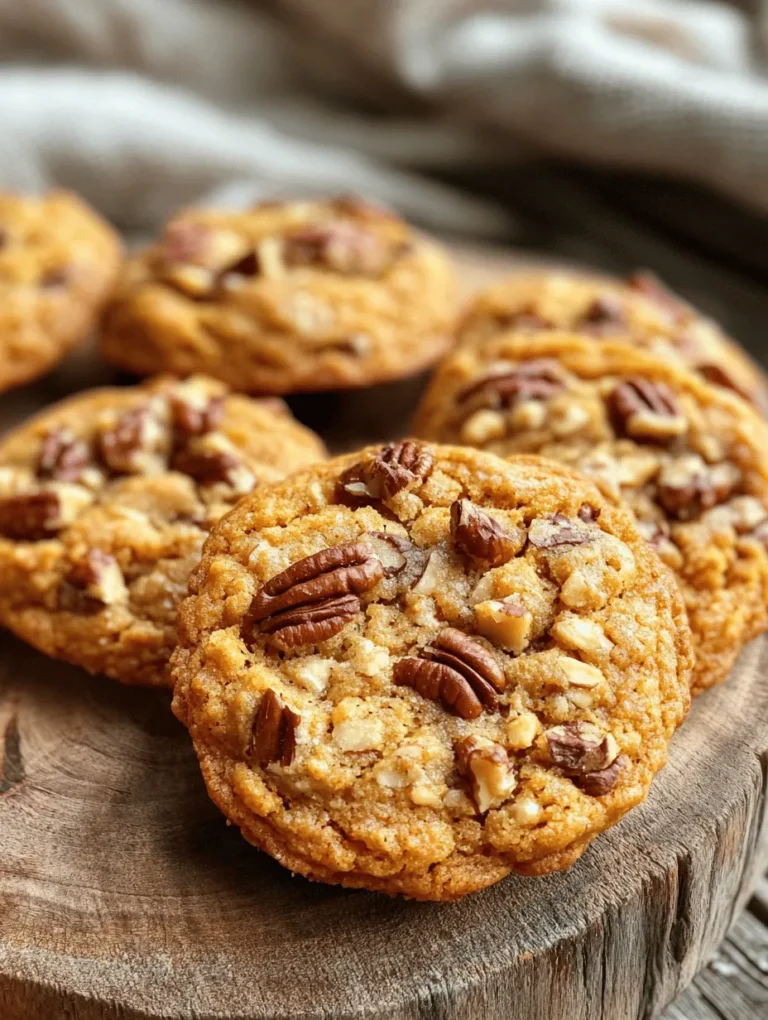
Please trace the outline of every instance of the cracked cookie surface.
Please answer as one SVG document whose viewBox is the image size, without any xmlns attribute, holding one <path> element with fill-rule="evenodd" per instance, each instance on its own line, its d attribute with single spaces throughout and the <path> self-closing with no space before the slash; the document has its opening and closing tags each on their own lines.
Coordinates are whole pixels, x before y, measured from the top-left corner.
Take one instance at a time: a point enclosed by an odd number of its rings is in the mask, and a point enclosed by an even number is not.
<svg viewBox="0 0 768 1020">
<path fill-rule="evenodd" d="M 460 442 L 503 455 L 532 452 L 557 459 L 591 476 L 611 498 L 625 500 L 636 516 L 642 532 L 679 579 L 691 624 L 697 660 L 693 688 L 697 692 L 725 679 L 743 644 L 762 632 L 768 623 L 768 433 L 762 419 L 739 398 L 671 364 L 619 342 L 598 344 L 579 336 L 543 334 L 526 337 L 510 335 L 452 355 L 438 370 L 417 414 L 415 432 L 435 441 Z"/>
<path fill-rule="evenodd" d="M 768 409 L 768 380 L 763 370 L 715 323 L 670 291 L 651 273 L 639 270 L 624 281 L 577 273 L 539 271 L 515 275 L 493 285 L 475 296 L 462 318 L 458 331 L 458 346 L 474 346 L 505 332 L 534 333 L 550 330 L 570 331 L 601 339 L 620 339 L 649 350 L 695 371 L 709 382 L 737 393 L 765 413 Z"/>
<path fill-rule="evenodd" d="M 286 393 L 365 386 L 411 375 L 434 363 L 451 344 L 456 306 L 454 274 L 447 254 L 390 212 L 350 197 L 322 202 L 268 202 L 244 212 L 188 210 L 171 221 L 162 240 L 130 261 L 105 321 L 103 352 L 110 361 L 141 374 L 169 371 L 179 376 L 201 371 L 224 380 L 235 390 L 258 393 Z"/>
<path fill-rule="evenodd" d="M 515 870 L 536 875 L 569 866 L 592 838 L 644 799 L 689 704 L 690 639 L 679 592 L 670 574 L 640 536 L 629 513 L 608 503 L 593 484 L 556 463 L 526 456 L 510 462 L 476 451 L 407 441 L 336 459 L 254 493 L 214 528 L 180 611 L 180 643 L 171 662 L 175 683 L 174 711 L 191 732 L 210 796 L 250 841 L 307 878 L 434 900 L 451 900 L 489 885 Z"/>
<path fill-rule="evenodd" d="M 176 612 L 210 527 L 242 496 L 262 482 L 270 482 L 325 455 L 321 440 L 293 420 L 281 400 L 260 401 L 230 394 L 222 383 L 198 376 L 183 383 L 163 377 L 139 387 L 97 390 L 74 396 L 28 422 L 0 444 L 0 622 L 43 652 L 128 683 L 166 684 L 166 663 L 175 644 Z"/>
<path fill-rule="evenodd" d="M 85 338 L 93 326 L 116 280 L 122 256 L 122 245 L 117 235 L 106 222 L 74 195 L 63 191 L 54 191 L 42 197 L 26 196 L 9 192 L 0 192 L 0 392 L 38 377 L 56 365 L 74 344 Z"/>
</svg>

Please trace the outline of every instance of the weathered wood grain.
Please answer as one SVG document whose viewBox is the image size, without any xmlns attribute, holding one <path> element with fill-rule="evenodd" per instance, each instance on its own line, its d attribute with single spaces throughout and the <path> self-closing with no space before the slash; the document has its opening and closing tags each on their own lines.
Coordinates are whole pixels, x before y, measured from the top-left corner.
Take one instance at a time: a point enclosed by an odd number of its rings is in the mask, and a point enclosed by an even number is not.
<svg viewBox="0 0 768 1020">
<path fill-rule="evenodd" d="M 699 698 L 648 801 L 603 838 L 567 873 L 540 879 L 511 878 L 455 905 L 417 904 L 317 885 L 292 877 L 229 830 L 206 797 L 186 734 L 170 715 L 165 694 L 128 689 L 47 660 L 6 635 L 0 639 L 0 1012 L 1 1020 L 358 1020 L 646 1020 L 659 1014 L 712 956 L 768 863 L 766 804 L 768 749 L 768 640 L 746 648 L 728 685 Z M 418 386 L 411 385 L 360 396 L 299 402 L 296 410 L 324 428 L 337 446 L 402 431 Z M 722 951 L 740 976 L 734 992 L 725 993 L 715 966 L 699 978 L 693 1015 L 674 1007 L 667 1020 L 723 1020 L 723 1007 L 753 1010 L 748 1020 L 759 1020 L 763 989 L 753 916 L 745 916 Z M 4 423 L 102 373 L 83 359 L 35 388 L 0 400 Z M 472 262 L 472 271 L 486 273 L 497 264 Z"/>
</svg>

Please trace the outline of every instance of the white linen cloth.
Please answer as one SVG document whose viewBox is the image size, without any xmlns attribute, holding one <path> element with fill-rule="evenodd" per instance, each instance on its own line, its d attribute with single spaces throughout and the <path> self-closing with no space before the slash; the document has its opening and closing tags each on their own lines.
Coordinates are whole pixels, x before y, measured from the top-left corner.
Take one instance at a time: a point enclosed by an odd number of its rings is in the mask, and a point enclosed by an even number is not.
<svg viewBox="0 0 768 1020">
<path fill-rule="evenodd" d="M 0 186 L 35 190 L 58 184 L 74 188 L 129 232 L 150 231 L 176 206 L 200 200 L 237 201 L 269 195 L 357 191 L 391 203 L 427 225 L 482 234 L 509 233 L 509 223 L 496 209 L 436 181 L 432 175 L 479 165 L 506 165 L 542 151 L 609 166 L 631 166 L 694 180 L 768 211 L 768 0 L 298 0 L 0 0 Z"/>
</svg>

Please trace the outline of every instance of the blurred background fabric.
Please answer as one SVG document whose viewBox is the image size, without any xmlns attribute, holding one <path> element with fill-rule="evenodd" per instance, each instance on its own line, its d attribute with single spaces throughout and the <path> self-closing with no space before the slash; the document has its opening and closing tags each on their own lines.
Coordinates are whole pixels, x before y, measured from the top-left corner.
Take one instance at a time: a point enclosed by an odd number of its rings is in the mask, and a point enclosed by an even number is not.
<svg viewBox="0 0 768 1020">
<path fill-rule="evenodd" d="M 448 232 L 503 239 L 621 271 L 641 262 L 652 264 L 695 299 L 711 305 L 724 290 L 745 320 L 764 313 L 768 257 L 768 0 L 225 0 L 0 0 L 0 185 L 35 190 L 55 184 L 73 187 L 132 236 L 150 232 L 177 206 L 194 202 L 240 203 L 266 196 L 355 191 L 390 203 L 418 222 Z"/>
</svg>

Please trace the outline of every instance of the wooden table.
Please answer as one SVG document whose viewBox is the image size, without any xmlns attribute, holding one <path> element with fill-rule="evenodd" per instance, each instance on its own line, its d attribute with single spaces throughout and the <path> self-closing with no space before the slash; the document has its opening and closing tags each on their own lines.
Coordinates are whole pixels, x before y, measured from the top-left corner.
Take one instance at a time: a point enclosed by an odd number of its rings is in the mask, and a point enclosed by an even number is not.
<svg viewBox="0 0 768 1020">
<path fill-rule="evenodd" d="M 695 979 L 692 985 L 664 1012 L 662 1020 L 764 1020 L 768 1015 L 768 876 L 759 886 L 747 909 L 737 921 L 709 964 Z"/>
</svg>

